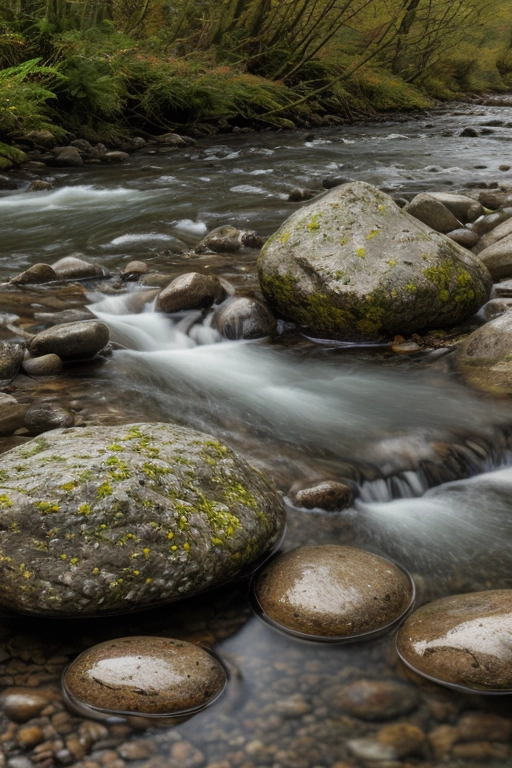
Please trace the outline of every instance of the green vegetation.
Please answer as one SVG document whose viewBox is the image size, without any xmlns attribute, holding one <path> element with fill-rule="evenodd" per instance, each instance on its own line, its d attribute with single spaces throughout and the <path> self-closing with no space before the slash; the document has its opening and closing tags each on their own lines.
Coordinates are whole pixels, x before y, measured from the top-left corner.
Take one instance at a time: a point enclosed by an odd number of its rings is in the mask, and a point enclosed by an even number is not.
<svg viewBox="0 0 512 768">
<path fill-rule="evenodd" d="M 44 144 L 46 130 L 59 142 L 71 135 L 113 141 L 136 131 L 152 134 L 201 126 L 204 131 L 236 126 L 317 124 L 392 109 L 413 109 L 428 106 L 431 97 L 450 98 L 474 90 L 505 90 L 512 86 L 512 9 L 508 0 L 259 0 L 26 0 L 0 0 L 0 141 L 24 138 L 31 131 L 40 132 L 32 140 Z M 22 156 L 1 154 L 3 165 L 22 162 Z"/>
</svg>

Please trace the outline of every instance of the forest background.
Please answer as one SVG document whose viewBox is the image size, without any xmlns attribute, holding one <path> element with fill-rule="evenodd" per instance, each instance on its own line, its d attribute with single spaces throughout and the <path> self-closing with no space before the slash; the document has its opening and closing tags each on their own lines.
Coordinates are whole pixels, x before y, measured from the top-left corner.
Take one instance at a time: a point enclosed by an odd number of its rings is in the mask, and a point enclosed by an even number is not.
<svg viewBox="0 0 512 768">
<path fill-rule="evenodd" d="M 369 116 L 385 110 L 408 110 L 427 107 L 435 99 L 449 99 L 473 92 L 512 90 L 512 2 L 505 0 L 215 0 L 0 0 L 0 140 L 12 142 L 35 130 L 49 130 L 59 139 L 72 136 L 114 142 L 131 133 L 156 134 L 171 130 L 213 131 L 244 127 L 314 125 Z"/>
</svg>

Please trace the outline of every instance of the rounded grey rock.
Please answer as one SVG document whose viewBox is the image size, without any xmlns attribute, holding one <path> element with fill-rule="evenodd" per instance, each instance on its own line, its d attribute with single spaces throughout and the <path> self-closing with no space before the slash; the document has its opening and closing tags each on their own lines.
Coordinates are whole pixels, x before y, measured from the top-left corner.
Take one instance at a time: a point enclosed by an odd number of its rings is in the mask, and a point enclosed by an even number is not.
<svg viewBox="0 0 512 768">
<path fill-rule="evenodd" d="M 176 716 L 201 710 L 213 702 L 224 690 L 227 678 L 223 665 L 209 652 L 188 642 L 161 637 L 134 636 L 107 641 L 85 651 L 68 667 L 63 676 L 63 689 L 69 704 L 90 709 L 92 716 L 99 713 L 108 714 L 152 716 Z"/>
<path fill-rule="evenodd" d="M 225 291 L 217 276 L 194 272 L 183 274 L 174 279 L 162 291 L 159 295 L 156 302 L 156 310 L 169 313 L 195 309 L 209 308 L 213 303 L 222 301 L 225 296 Z"/>
<path fill-rule="evenodd" d="M 25 414 L 24 424 L 32 435 L 37 435 L 53 429 L 73 427 L 74 421 L 74 416 L 66 409 L 53 402 L 34 402 L 27 410 Z"/>
<path fill-rule="evenodd" d="M 512 590 L 491 590 L 445 597 L 425 605 L 411 615 L 400 629 L 397 638 L 397 650 L 402 660 L 417 673 L 437 682 L 452 687 L 491 693 L 512 693 L 512 648 L 510 642 L 512 631 Z"/>
<path fill-rule="evenodd" d="M 102 277 L 107 274 L 106 270 L 102 267 L 75 256 L 68 256 L 60 259 L 52 265 L 57 277 L 62 280 L 77 280 L 98 277 Z"/>
<path fill-rule="evenodd" d="M 85 320 L 69 323 L 65 323 L 51 327 L 35 335 L 28 343 L 27 348 L 30 354 L 35 357 L 52 353 L 57 355 L 64 360 L 83 359 L 92 358 L 107 345 L 110 336 L 108 326 L 99 320 Z"/>
<path fill-rule="evenodd" d="M 459 228 L 452 231 L 447 232 L 447 236 L 455 242 L 469 249 L 473 248 L 479 241 L 478 235 L 473 231 L 466 228 Z"/>
<path fill-rule="evenodd" d="M 400 568 L 389 560 L 358 548 L 338 545 L 301 547 L 276 558 L 257 575 L 254 582 L 254 597 L 264 619 L 284 630 L 311 639 L 338 641 L 375 634 L 395 624 L 410 608 L 414 599 L 414 586 L 409 576 Z"/>
<path fill-rule="evenodd" d="M 264 303 L 256 299 L 245 297 L 232 297 L 223 302 L 215 311 L 212 320 L 212 325 L 220 334 L 229 339 L 249 339 L 260 338 L 271 335 L 276 332 L 276 319 Z"/>
<path fill-rule="evenodd" d="M 214 437 L 171 424 L 139 424 L 126 426 L 56 429 L 2 454 L 0 555 L 8 566 L 0 570 L 0 604 L 15 611 L 44 616 L 86 616 L 128 612 L 168 603 L 203 591 L 230 580 L 251 567 L 274 547 L 282 533 L 285 519 L 282 499 L 274 487 L 257 471 Z"/>
<path fill-rule="evenodd" d="M 420 193 L 414 197 L 412 201 L 405 206 L 404 210 L 436 231 L 443 233 L 447 233 L 460 228 L 461 222 L 454 215 L 441 201 L 427 193 Z"/>
<path fill-rule="evenodd" d="M 497 395 L 512 395 L 512 359 L 510 353 L 512 349 L 512 312 L 506 310 L 504 313 L 487 322 L 471 334 L 459 346 L 456 351 L 455 360 L 456 367 L 467 383 L 482 391 Z"/>
</svg>

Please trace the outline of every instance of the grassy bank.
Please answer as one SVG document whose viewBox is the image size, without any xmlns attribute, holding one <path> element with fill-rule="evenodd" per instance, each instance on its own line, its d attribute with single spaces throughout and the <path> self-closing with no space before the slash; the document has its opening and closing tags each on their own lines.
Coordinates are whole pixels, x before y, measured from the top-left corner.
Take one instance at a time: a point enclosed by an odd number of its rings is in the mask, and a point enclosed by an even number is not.
<svg viewBox="0 0 512 768">
<path fill-rule="evenodd" d="M 458 4 L 444 0 L 429 0 L 429 8 L 438 6 L 437 28 L 429 16 L 421 14 L 425 0 L 405 0 L 398 13 L 395 8 L 390 16 L 384 0 L 291 0 L 277 5 L 268 0 L 228 0 L 214 4 L 183 0 L 172 5 L 164 0 L 91 2 L 50 0 L 43 6 L 28 1 L 23 12 L 9 0 L 0 1 L 0 140 L 13 142 L 32 130 L 49 130 L 61 141 L 71 136 L 113 142 L 136 131 L 152 135 L 168 131 L 214 131 L 240 127 L 285 127 L 325 124 L 391 111 L 427 108 L 434 99 L 453 99 L 471 91 L 506 90 L 512 87 L 511 11 L 503 0 L 470 0 L 471 16 L 462 14 L 468 3 L 460 0 L 458 12 L 448 21 L 445 10 Z"/>
</svg>

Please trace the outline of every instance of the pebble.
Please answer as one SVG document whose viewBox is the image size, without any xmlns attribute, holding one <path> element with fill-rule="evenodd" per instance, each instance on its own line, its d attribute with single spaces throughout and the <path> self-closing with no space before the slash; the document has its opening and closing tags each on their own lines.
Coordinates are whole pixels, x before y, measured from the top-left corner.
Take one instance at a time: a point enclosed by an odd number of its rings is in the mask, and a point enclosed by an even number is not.
<svg viewBox="0 0 512 768">
<path fill-rule="evenodd" d="M 39 691 L 31 689 L 19 688 L 11 688 L 5 690 L 0 697 L 0 709 L 12 720 L 17 723 L 24 723 L 33 718 L 38 716 L 48 703 L 49 697 L 48 691 Z"/>
<path fill-rule="evenodd" d="M 442 725 L 432 730 L 428 735 L 428 740 L 435 758 L 441 760 L 449 755 L 453 746 L 459 738 L 459 730 L 455 726 L 447 725 Z"/>
<path fill-rule="evenodd" d="M 135 715 L 177 715 L 185 711 L 201 709 L 214 701 L 224 689 L 226 682 L 226 671 L 217 659 L 197 646 L 184 642 L 161 637 L 127 637 L 105 642 L 95 646 L 82 653 L 69 667 L 63 677 L 63 686 L 72 706 L 91 708 L 90 716 L 97 716 L 101 713 L 119 713 Z"/>
<path fill-rule="evenodd" d="M 399 631 L 397 638 L 397 650 L 402 660 L 417 673 L 445 685 L 477 691 L 512 691 L 512 648 L 509 641 L 512 631 L 512 590 L 490 590 L 483 592 L 467 593 L 444 598 L 425 605 L 409 617 Z"/>
<path fill-rule="evenodd" d="M 61 371 L 63 364 L 61 359 L 58 355 L 51 353 L 37 357 L 28 357 L 24 359 L 22 366 L 26 373 L 33 376 L 42 376 L 55 375 Z"/>
<path fill-rule="evenodd" d="M 377 734 L 377 740 L 381 743 L 392 747 L 400 758 L 415 754 L 421 754 L 422 748 L 426 740 L 425 733 L 417 726 L 406 723 L 395 723 L 382 727 Z"/>
<path fill-rule="evenodd" d="M 452 750 L 452 756 L 457 759 L 477 761 L 485 762 L 493 760 L 507 760 L 510 755 L 510 749 L 509 745 L 503 744 L 492 743 L 488 741 L 475 741 L 455 745 Z"/>
<path fill-rule="evenodd" d="M 274 559 L 256 577 L 254 585 L 254 597 L 265 619 L 285 630 L 313 638 L 333 640 L 348 639 L 380 631 L 392 624 L 408 610 L 414 598 L 414 589 L 409 576 L 390 561 L 358 548 L 333 545 L 301 547 Z"/>
<path fill-rule="evenodd" d="M 121 758 L 128 761 L 134 761 L 149 758 L 155 751 L 155 746 L 149 739 L 145 739 L 125 743 L 118 748 L 118 752 Z"/>
<path fill-rule="evenodd" d="M 17 735 L 17 740 L 21 746 L 30 748 L 44 741 L 44 734 L 41 728 L 36 726 L 27 726 L 18 730 Z"/>
<path fill-rule="evenodd" d="M 458 720 L 457 725 L 460 741 L 486 740 L 494 742 L 508 742 L 512 735 L 512 722 L 508 719 L 499 715 L 489 712 L 467 712 Z"/>
<path fill-rule="evenodd" d="M 418 707 L 420 699 L 418 691 L 408 684 L 392 680 L 372 680 L 363 678 L 350 683 L 336 691 L 329 701 L 329 705 L 337 711 L 343 711 L 354 717 L 369 721 L 383 721 L 406 715 Z"/>
<path fill-rule="evenodd" d="M 53 429 L 70 427 L 74 425 L 74 417 L 72 413 L 61 406 L 52 402 L 35 401 L 27 410 L 25 414 L 24 423 L 31 434 L 36 435 L 49 430 Z"/>
</svg>

